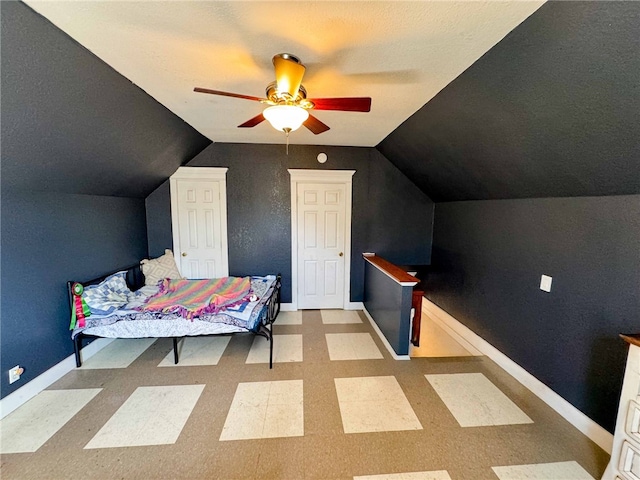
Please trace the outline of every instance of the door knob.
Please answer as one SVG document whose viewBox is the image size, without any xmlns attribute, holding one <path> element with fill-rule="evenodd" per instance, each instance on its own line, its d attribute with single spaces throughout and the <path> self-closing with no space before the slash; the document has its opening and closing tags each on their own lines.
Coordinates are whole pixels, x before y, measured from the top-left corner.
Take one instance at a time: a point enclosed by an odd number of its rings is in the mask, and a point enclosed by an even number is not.
<svg viewBox="0 0 640 480">
<path fill-rule="evenodd" d="M 343 256 L 343 252 L 340 252 L 339 255 L 341 258 Z"/>
<path fill-rule="evenodd" d="M 187 253 L 186 252 L 182 252 L 182 256 L 185 257 L 187 256 Z"/>
</svg>

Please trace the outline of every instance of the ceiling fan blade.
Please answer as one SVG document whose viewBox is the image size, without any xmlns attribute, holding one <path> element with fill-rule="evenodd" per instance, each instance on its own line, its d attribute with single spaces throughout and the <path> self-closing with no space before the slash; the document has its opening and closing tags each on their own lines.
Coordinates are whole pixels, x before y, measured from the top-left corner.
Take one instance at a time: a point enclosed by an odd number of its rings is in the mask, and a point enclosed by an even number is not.
<svg viewBox="0 0 640 480">
<path fill-rule="evenodd" d="M 320 134 L 330 129 L 331 128 L 312 115 L 310 114 L 307 120 L 302 124 L 309 130 L 316 135 Z"/>
<path fill-rule="evenodd" d="M 216 95 L 232 97 L 237 98 L 250 100 L 257 101 L 262 101 L 267 99 L 257 97 L 239 94 L 228 92 L 208 89 L 204 88 L 196 87 L 194 89 L 195 92 L 212 94 Z"/>
<path fill-rule="evenodd" d="M 273 61 L 275 72 L 277 89 L 278 93 L 288 93 L 294 100 L 297 96 L 306 68 L 296 56 L 284 53 L 273 56 Z"/>
<path fill-rule="evenodd" d="M 254 117 L 249 120 L 238 126 L 238 128 L 250 128 L 255 126 L 259 124 L 265 120 L 265 118 L 261 112 L 260 114 Z"/>
<path fill-rule="evenodd" d="M 319 110 L 335 110 L 342 111 L 365 112 L 369 112 L 371 108 L 371 97 L 344 97 L 342 98 L 331 98 L 309 99 L 314 105 L 314 109 Z"/>
</svg>

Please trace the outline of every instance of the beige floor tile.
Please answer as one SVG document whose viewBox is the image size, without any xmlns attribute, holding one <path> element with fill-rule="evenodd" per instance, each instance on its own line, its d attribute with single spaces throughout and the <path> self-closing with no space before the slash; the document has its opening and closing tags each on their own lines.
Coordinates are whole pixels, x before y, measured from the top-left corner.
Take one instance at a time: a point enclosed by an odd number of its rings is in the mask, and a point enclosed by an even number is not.
<svg viewBox="0 0 640 480">
<path fill-rule="evenodd" d="M 49 390 L 43 391 L 0 421 L 0 454 L 27 452 L 35 452 L 101 391 L 101 387 L 91 389 Z"/>
<path fill-rule="evenodd" d="M 180 385 L 178 386 L 156 386 L 138 387 L 134 392 L 85 447 L 86 449 L 151 445 L 173 444 L 177 439 L 204 389 L 204 385 Z"/>
<path fill-rule="evenodd" d="M 126 368 L 134 361 L 158 339 L 152 338 L 142 338 L 140 339 L 116 339 L 82 364 L 81 369 L 99 369 Z"/>
<path fill-rule="evenodd" d="M 178 342 L 179 364 L 174 364 L 174 354 L 173 349 L 167 355 L 158 366 L 161 367 L 177 367 L 194 366 L 217 365 L 231 339 L 231 336 L 217 336 L 211 337 L 206 336 L 202 337 L 187 337 Z"/>
<path fill-rule="evenodd" d="M 357 311 L 351 310 L 321 310 L 321 315 L 323 324 L 350 324 L 363 323 Z"/>
<path fill-rule="evenodd" d="M 564 462 L 537 464 L 491 467 L 500 480 L 595 480 L 577 462 L 573 461 Z"/>
<path fill-rule="evenodd" d="M 377 432 L 407 430 L 420 430 L 422 427 L 395 377 L 391 376 L 384 377 L 373 377 L 339 378 L 334 379 L 343 426 L 344 432 L 349 433 Z"/>
<path fill-rule="evenodd" d="M 274 363 L 299 362 L 303 361 L 303 343 L 302 335 L 298 334 L 290 335 L 274 335 L 273 346 L 273 359 Z M 247 357 L 246 364 L 269 363 L 269 342 L 266 338 L 259 336 L 255 336 L 251 349 Z"/>
<path fill-rule="evenodd" d="M 462 427 L 471 427 L 534 423 L 529 417 L 489 380 L 481 373 L 459 373 L 453 374 L 425 375 L 430 384 Z"/>
<path fill-rule="evenodd" d="M 452 480 L 447 471 L 441 470 L 442 471 L 420 472 L 413 472 L 389 474 L 358 476 L 353 477 L 353 480 Z"/>
<path fill-rule="evenodd" d="M 382 359 L 383 356 L 374 341 L 370 333 L 337 333 L 333 334 L 329 333 L 325 335 L 330 359 L 335 361 L 346 360 Z"/>
<path fill-rule="evenodd" d="M 302 325 L 302 310 L 296 311 L 280 311 L 275 322 L 275 325 Z"/>
<path fill-rule="evenodd" d="M 250 382 L 240 383 L 237 388 L 220 437 L 220 441 L 286 437 L 304 436 L 303 399 L 303 380 L 286 380 L 269 382 Z"/>
</svg>

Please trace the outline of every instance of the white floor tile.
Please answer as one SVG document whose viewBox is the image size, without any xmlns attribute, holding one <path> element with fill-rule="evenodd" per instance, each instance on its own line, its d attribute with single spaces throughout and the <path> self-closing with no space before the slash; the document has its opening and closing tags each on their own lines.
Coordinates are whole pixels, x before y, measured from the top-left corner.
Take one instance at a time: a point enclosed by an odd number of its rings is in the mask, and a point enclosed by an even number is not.
<svg viewBox="0 0 640 480">
<path fill-rule="evenodd" d="M 292 335 L 274 335 L 273 346 L 273 359 L 274 363 L 294 362 L 303 362 L 302 334 L 294 334 Z M 247 364 L 264 363 L 269 363 L 269 342 L 266 338 L 259 336 L 255 336 L 254 340 L 246 361 Z"/>
<path fill-rule="evenodd" d="M 138 387 L 134 392 L 85 447 L 85 449 L 169 444 L 175 443 L 198 400 L 205 385 L 181 385 L 179 386 L 156 386 Z"/>
<path fill-rule="evenodd" d="M 383 356 L 369 333 L 339 333 L 335 334 L 325 334 L 330 360 L 352 360 L 375 359 L 382 359 Z"/>
<path fill-rule="evenodd" d="M 466 427 L 534 423 L 531 419 L 521 410 L 501 391 L 481 373 L 462 373 L 454 374 L 424 375 L 461 426 Z"/>
<path fill-rule="evenodd" d="M 357 311 L 351 310 L 321 310 L 321 315 L 323 324 L 348 324 L 363 323 Z"/>
<path fill-rule="evenodd" d="M 334 379 L 343 425 L 344 433 L 355 433 L 412 430 L 422 429 L 421 425 L 395 377 L 390 376 L 339 378 Z"/>
<path fill-rule="evenodd" d="M 178 365 L 174 364 L 174 355 L 173 348 L 158 366 L 161 367 L 175 367 L 194 366 L 217 365 L 230 341 L 231 336 L 219 336 L 211 337 L 206 336 L 202 337 L 187 337 L 178 342 L 179 361 Z"/>
<path fill-rule="evenodd" d="M 35 452 L 39 448 L 61 428 L 103 389 L 44 390 L 16 410 L 0 421 L 0 453 L 5 454 L 10 453 Z"/>
<path fill-rule="evenodd" d="M 592 476 L 575 461 L 570 461 L 566 462 L 509 466 L 491 467 L 500 480 L 594 480 Z"/>
<path fill-rule="evenodd" d="M 413 472 L 390 474 L 375 475 L 357 476 L 353 477 L 353 480 L 452 480 L 447 471 L 441 470 L 442 471 Z"/>
<path fill-rule="evenodd" d="M 154 338 L 144 338 L 140 339 L 116 339 L 82 364 L 81 369 L 99 369 L 126 368 L 134 361 L 148 348 L 157 340 Z"/>
<path fill-rule="evenodd" d="M 298 436 L 304 436 L 303 399 L 303 380 L 288 380 L 286 381 L 260 382 L 239 383 L 220 437 L 220 441 Z"/>
<path fill-rule="evenodd" d="M 297 311 L 280 311 L 274 324 L 275 325 L 302 325 L 302 310 Z"/>
</svg>

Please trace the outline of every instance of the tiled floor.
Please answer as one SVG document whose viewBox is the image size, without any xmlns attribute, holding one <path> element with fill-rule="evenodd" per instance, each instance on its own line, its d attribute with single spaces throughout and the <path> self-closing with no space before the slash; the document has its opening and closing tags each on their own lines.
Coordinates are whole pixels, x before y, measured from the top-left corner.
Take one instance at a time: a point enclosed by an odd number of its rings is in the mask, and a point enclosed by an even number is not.
<svg viewBox="0 0 640 480">
<path fill-rule="evenodd" d="M 215 336 L 213 337 L 196 337 L 183 340 L 178 343 L 179 361 L 179 365 L 174 364 L 174 353 L 172 349 L 167 355 L 158 366 L 163 367 L 217 365 L 225 350 L 230 340 L 229 336 Z"/>
<path fill-rule="evenodd" d="M 421 425 L 397 380 L 394 376 L 377 377 L 335 378 L 335 384 L 344 432 L 349 433 L 384 432 L 389 431 L 416 430 L 423 429 Z"/>
<path fill-rule="evenodd" d="M 370 333 L 328 333 L 325 334 L 330 360 L 334 361 L 343 360 L 352 360 L 383 359 L 382 354 L 376 345 Z"/>
<path fill-rule="evenodd" d="M 531 419 L 481 373 L 459 373 L 453 374 L 424 375 L 450 411 L 462 427 L 469 427 L 534 423 Z"/>
<path fill-rule="evenodd" d="M 229 337 L 187 338 L 181 344 L 181 362 L 174 367 L 171 339 L 153 341 L 118 340 L 0 422 L 0 476 L 4 479 L 182 478 L 263 479 L 456 480 L 599 479 L 609 458 L 605 453 L 485 357 L 414 358 L 409 361 L 394 361 L 362 312 L 332 311 L 283 312 L 275 326 L 273 370 L 267 367 L 269 346 L 265 338 L 242 334 Z"/>
</svg>

